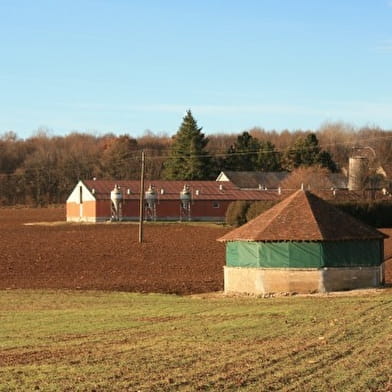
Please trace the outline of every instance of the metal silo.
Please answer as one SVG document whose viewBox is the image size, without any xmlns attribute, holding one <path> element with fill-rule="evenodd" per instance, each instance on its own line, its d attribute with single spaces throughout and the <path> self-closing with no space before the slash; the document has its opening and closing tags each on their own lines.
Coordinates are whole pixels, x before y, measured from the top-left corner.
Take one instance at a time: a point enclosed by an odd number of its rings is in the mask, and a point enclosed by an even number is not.
<svg viewBox="0 0 392 392">
<path fill-rule="evenodd" d="M 184 185 L 183 189 L 180 193 L 180 220 L 184 219 L 182 218 L 187 218 L 189 221 L 191 218 L 191 193 L 190 189 L 188 185 Z"/>
<path fill-rule="evenodd" d="M 114 187 L 110 194 L 111 204 L 111 220 L 116 221 L 118 221 L 122 219 L 122 210 L 123 196 L 119 186 L 116 183 Z"/>
<path fill-rule="evenodd" d="M 150 219 L 154 221 L 156 220 L 156 208 L 158 197 L 158 195 L 156 189 L 154 185 L 150 185 L 145 193 L 145 214 L 146 220 Z"/>
</svg>

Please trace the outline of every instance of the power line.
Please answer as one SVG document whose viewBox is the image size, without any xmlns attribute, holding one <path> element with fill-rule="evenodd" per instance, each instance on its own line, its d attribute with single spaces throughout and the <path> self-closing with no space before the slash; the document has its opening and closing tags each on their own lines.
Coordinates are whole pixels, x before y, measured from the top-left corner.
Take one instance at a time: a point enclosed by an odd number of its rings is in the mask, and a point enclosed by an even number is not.
<svg viewBox="0 0 392 392">
<path fill-rule="evenodd" d="M 124 164 L 131 164 L 132 161 L 140 163 L 140 155 L 141 151 L 149 152 L 150 151 L 154 152 L 154 156 L 145 155 L 146 161 L 163 160 L 185 158 L 189 159 L 198 158 L 219 158 L 241 156 L 265 154 L 283 154 L 289 151 L 293 152 L 306 150 L 310 151 L 315 148 L 325 149 L 331 147 L 345 145 L 354 145 L 359 148 L 359 143 L 367 142 L 378 140 L 385 140 L 392 139 L 392 135 L 388 135 L 375 137 L 360 138 L 354 142 L 352 141 L 347 141 L 343 142 L 318 144 L 317 146 L 305 148 L 306 147 L 296 148 L 291 147 L 269 150 L 265 149 L 248 151 L 232 152 L 217 152 L 209 154 L 208 152 L 204 154 L 174 155 L 170 154 L 166 155 L 156 155 L 156 150 L 152 149 L 135 149 L 130 152 L 135 155 L 126 158 L 116 160 L 116 165 Z M 36 167 L 16 168 L 22 172 L 20 173 L 15 173 L 15 171 L 4 171 L 0 172 L 0 177 L 22 177 L 27 174 L 31 174 L 41 175 L 41 173 L 50 173 L 53 164 L 57 171 L 59 168 L 72 169 L 75 173 L 79 169 L 83 172 L 83 168 L 77 168 L 70 162 L 68 162 L 64 165 L 55 166 L 55 163 L 50 163 Z M 91 170 L 90 165 L 87 170 Z"/>
<path fill-rule="evenodd" d="M 342 145 L 351 145 L 356 144 L 360 142 L 368 142 L 372 140 L 385 139 L 392 139 L 392 134 L 387 136 L 374 137 L 370 138 L 362 138 L 354 143 L 350 141 L 335 143 L 318 144 L 317 146 L 307 148 L 303 147 L 295 149 L 296 148 L 291 147 L 269 150 L 265 149 L 248 151 L 242 152 L 216 152 L 213 154 L 201 154 L 187 155 L 186 158 L 219 157 L 250 155 L 261 154 L 280 153 L 282 154 L 288 151 L 293 151 L 291 152 L 299 151 L 308 150 L 310 151 L 316 147 L 322 149 Z M 149 160 L 160 159 L 172 159 L 181 158 L 181 155 L 165 155 L 153 156 L 148 158 Z M 144 151 L 156 151 L 151 149 L 144 149 Z"/>
</svg>

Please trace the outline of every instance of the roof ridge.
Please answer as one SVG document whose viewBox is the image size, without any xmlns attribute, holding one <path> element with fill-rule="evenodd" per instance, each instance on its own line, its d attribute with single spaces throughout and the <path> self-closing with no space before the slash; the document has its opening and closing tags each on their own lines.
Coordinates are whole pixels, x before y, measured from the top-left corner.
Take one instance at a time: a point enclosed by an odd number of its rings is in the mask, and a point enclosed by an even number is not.
<svg viewBox="0 0 392 392">
<path fill-rule="evenodd" d="M 320 237 L 324 237 L 324 234 L 322 228 L 321 228 L 313 207 L 310 201 L 310 200 L 314 195 L 316 198 L 316 200 L 321 200 L 318 197 L 309 191 L 304 191 L 306 201 L 309 207 L 309 209 L 312 215 L 313 219 L 316 224 L 317 229 L 319 233 Z"/>
<path fill-rule="evenodd" d="M 298 192 L 298 191 L 290 195 L 279 203 L 267 210 L 262 213 L 257 217 L 234 230 L 240 232 L 247 231 L 250 227 L 251 231 L 254 225 L 258 225 L 258 229 L 262 231 L 269 227 L 268 226 L 273 224 L 281 215 L 288 205 Z M 265 219 L 261 223 L 256 219 L 262 215 Z M 226 235 L 218 240 L 222 240 Z M 249 240 L 253 240 L 250 237 Z"/>
<path fill-rule="evenodd" d="M 338 209 L 319 197 L 308 191 L 298 190 L 278 204 L 258 216 L 244 225 L 228 233 L 219 239 L 219 241 L 320 241 L 369 240 L 385 238 L 385 235 L 376 229 L 360 221 Z"/>
</svg>

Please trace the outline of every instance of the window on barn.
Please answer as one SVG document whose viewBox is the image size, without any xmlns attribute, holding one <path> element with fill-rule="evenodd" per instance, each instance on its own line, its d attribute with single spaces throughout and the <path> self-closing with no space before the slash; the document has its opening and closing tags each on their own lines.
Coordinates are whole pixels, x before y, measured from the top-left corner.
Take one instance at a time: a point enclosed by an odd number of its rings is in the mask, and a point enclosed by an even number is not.
<svg viewBox="0 0 392 392">
<path fill-rule="evenodd" d="M 213 208 L 220 208 L 220 203 L 216 201 L 215 200 L 212 204 Z"/>
<path fill-rule="evenodd" d="M 79 203 L 82 204 L 83 202 L 83 189 L 81 185 L 79 188 Z"/>
</svg>

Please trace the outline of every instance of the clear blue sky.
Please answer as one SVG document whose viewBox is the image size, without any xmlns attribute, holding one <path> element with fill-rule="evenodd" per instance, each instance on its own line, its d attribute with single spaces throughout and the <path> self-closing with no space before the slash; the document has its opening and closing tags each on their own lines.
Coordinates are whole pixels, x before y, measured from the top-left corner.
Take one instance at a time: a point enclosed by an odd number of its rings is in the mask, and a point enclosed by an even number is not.
<svg viewBox="0 0 392 392">
<path fill-rule="evenodd" d="M 199 0 L 195 1 L 163 0 L 0 0 L 0 134 L 12 130 L 25 139 L 42 125 L 61 135 L 74 131 L 139 135 L 148 129 L 156 133 L 165 132 L 171 135 L 177 131 L 186 109 L 190 108 L 206 134 L 221 132 L 238 133 L 255 125 L 269 129 L 317 129 L 324 121 L 344 121 L 356 126 L 377 125 L 385 129 L 392 129 L 392 0 Z"/>
</svg>

